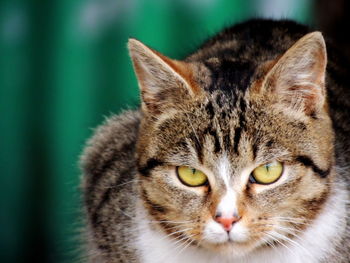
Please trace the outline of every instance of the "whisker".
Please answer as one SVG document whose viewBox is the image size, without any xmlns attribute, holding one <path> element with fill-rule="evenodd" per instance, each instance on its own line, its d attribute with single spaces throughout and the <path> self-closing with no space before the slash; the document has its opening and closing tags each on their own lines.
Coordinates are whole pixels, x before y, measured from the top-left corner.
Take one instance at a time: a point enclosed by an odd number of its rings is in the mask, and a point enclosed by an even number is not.
<svg viewBox="0 0 350 263">
<path fill-rule="evenodd" d="M 148 222 L 153 223 L 167 223 L 182 224 L 189 224 L 194 222 L 189 220 L 187 221 L 178 221 L 162 220 L 152 220 Z"/>
<path fill-rule="evenodd" d="M 275 217 L 271 217 L 271 219 L 282 219 L 287 220 L 300 221 L 304 222 L 305 220 L 306 219 L 292 217 L 278 216 L 273 216 Z"/>
<path fill-rule="evenodd" d="M 273 235 L 275 235 L 275 237 L 283 240 L 288 242 L 290 244 L 295 246 L 299 248 L 307 254 L 312 257 L 312 256 L 308 250 L 307 250 L 296 241 L 291 239 L 284 235 L 277 232 L 273 232 Z"/>
<path fill-rule="evenodd" d="M 126 212 L 119 208 L 116 209 L 127 217 L 131 219 L 134 219 L 134 217 L 126 213 Z"/>
<path fill-rule="evenodd" d="M 198 234 L 191 234 L 193 235 L 185 236 L 179 240 L 178 240 L 172 244 L 174 244 L 174 245 L 178 243 L 180 243 L 180 245 L 179 245 L 173 250 L 175 251 L 179 248 L 181 247 L 189 241 L 187 240 L 192 240 L 190 239 Z M 185 240 L 185 242 L 181 243 L 180 242 L 182 241 Z"/>
<path fill-rule="evenodd" d="M 286 232 L 291 234 L 295 234 L 294 232 L 300 233 L 304 233 L 304 231 L 294 228 L 282 226 L 278 226 L 278 230 L 279 229 L 283 231 L 287 231 Z"/>
<path fill-rule="evenodd" d="M 178 256 L 192 244 L 195 240 L 193 239 L 189 239 L 191 238 L 187 239 L 191 242 L 186 243 L 188 244 L 184 246 L 177 254 L 177 256 Z M 194 235 L 190 236 L 193 237 L 193 236 Z"/>
<path fill-rule="evenodd" d="M 284 226 L 273 224 L 264 224 L 264 226 L 272 227 L 280 230 L 284 230 L 289 231 L 288 233 L 292 234 L 293 232 L 291 231 L 294 231 L 300 233 L 304 233 L 304 231 L 294 228 Z"/>
<path fill-rule="evenodd" d="M 303 219 L 283 217 L 273 217 L 270 219 L 275 220 L 282 222 L 285 222 L 293 224 L 305 225 L 307 226 L 311 224 L 307 222 Z"/>
<path fill-rule="evenodd" d="M 135 230 L 136 232 L 140 230 L 144 230 L 149 229 L 149 226 L 147 225 L 142 226 L 140 228 L 140 226 L 136 229 Z M 163 229 L 167 231 L 168 230 L 179 228 L 179 226 L 173 226 L 171 227 L 166 227 L 168 228 L 163 227 Z M 191 228 L 185 228 L 187 229 L 182 231 L 185 231 L 193 229 Z M 179 231 L 181 231 L 180 229 Z"/>
<path fill-rule="evenodd" d="M 301 234 L 305 232 L 302 231 L 297 229 L 286 227 L 275 225 L 274 224 L 275 229 L 280 230 L 287 234 L 291 235 L 295 238 L 296 238 L 301 241 L 303 241 L 303 240 L 300 236 L 293 232 L 297 232 Z"/>
<path fill-rule="evenodd" d="M 263 237 L 261 237 L 261 240 L 265 243 L 269 245 L 278 253 L 280 253 L 280 252 L 273 242 L 272 242 L 267 239 Z"/>
<path fill-rule="evenodd" d="M 172 254 L 171 253 L 175 252 L 179 249 L 181 249 L 185 246 L 186 246 L 188 241 L 192 239 L 190 238 L 193 237 L 197 234 L 191 234 L 193 235 L 185 236 L 184 236 L 179 239 L 175 238 L 171 240 L 176 240 L 175 242 L 171 242 L 172 248 L 167 255 L 163 256 L 161 260 L 158 262 L 166 262 L 168 257 Z M 185 239 L 185 242 L 181 242 L 184 241 Z M 179 243 L 181 244 L 178 244 Z"/>
<path fill-rule="evenodd" d="M 174 245 L 179 243 L 180 242 L 189 238 L 190 238 L 196 234 L 194 234 L 187 236 L 183 236 L 182 238 L 177 240 L 177 241 L 173 243 Z M 173 239 L 175 240 L 178 238 Z"/>
<path fill-rule="evenodd" d="M 290 252 L 295 255 L 295 252 L 291 250 L 291 249 L 278 239 L 274 236 L 271 234 L 264 232 L 264 234 L 272 239 L 272 241 L 276 242 L 284 247 Z"/>
<path fill-rule="evenodd" d="M 187 228 L 185 229 L 179 230 L 171 233 L 167 235 L 166 235 L 160 239 L 161 241 L 165 239 L 178 233 L 183 233 L 187 231 L 194 229 L 192 228 Z"/>
</svg>

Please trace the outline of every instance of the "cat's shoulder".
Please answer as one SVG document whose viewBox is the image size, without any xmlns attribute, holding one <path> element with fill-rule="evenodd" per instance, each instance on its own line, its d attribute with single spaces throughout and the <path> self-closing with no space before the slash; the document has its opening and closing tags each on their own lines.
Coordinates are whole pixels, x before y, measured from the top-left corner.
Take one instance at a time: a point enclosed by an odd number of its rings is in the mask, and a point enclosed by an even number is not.
<svg viewBox="0 0 350 263">
<path fill-rule="evenodd" d="M 95 129 L 94 134 L 90 140 L 89 140 L 81 158 L 81 165 L 86 171 L 93 169 L 107 162 L 115 152 L 122 152 L 123 148 L 128 149 L 133 148 L 129 146 L 134 146 L 137 139 L 139 125 L 141 118 L 141 114 L 139 110 L 132 111 L 126 111 L 118 115 L 113 115 L 105 120 L 105 121 L 102 125 Z"/>
</svg>

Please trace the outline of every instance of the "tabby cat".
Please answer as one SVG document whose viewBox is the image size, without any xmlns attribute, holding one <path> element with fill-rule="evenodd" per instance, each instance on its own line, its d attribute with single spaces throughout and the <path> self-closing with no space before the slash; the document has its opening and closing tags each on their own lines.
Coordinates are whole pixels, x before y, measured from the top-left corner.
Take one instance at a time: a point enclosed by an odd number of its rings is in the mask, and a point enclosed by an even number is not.
<svg viewBox="0 0 350 263">
<path fill-rule="evenodd" d="M 207 41 L 196 51 L 181 61 L 171 59 L 133 39 L 129 40 L 128 47 L 141 92 L 141 109 L 109 118 L 97 131 L 88 144 L 82 158 L 84 200 L 86 208 L 89 262 L 107 262 L 186 263 L 195 262 L 273 263 L 277 262 L 302 263 L 324 262 L 331 263 L 350 263 L 349 192 L 350 134 L 350 79 L 348 74 L 349 64 L 332 42 L 323 38 L 322 34 L 291 21 L 274 21 L 256 19 L 228 28 Z"/>
</svg>

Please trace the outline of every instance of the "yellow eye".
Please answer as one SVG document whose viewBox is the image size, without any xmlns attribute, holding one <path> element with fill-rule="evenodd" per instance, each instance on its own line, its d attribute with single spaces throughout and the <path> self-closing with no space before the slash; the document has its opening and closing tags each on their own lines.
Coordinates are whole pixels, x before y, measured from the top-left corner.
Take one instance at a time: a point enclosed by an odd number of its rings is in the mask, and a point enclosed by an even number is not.
<svg viewBox="0 0 350 263">
<path fill-rule="evenodd" d="M 274 162 L 259 166 L 260 167 L 255 168 L 250 177 L 250 182 L 254 183 L 263 184 L 270 184 L 275 182 L 279 179 L 282 174 L 283 170 L 283 165 L 279 162 L 276 161 Z"/>
<path fill-rule="evenodd" d="M 177 174 L 179 178 L 182 183 L 188 186 L 197 187 L 195 186 L 200 186 L 204 185 L 207 181 L 207 177 L 202 171 L 195 169 L 191 167 L 185 166 L 180 166 L 176 168 Z"/>
</svg>

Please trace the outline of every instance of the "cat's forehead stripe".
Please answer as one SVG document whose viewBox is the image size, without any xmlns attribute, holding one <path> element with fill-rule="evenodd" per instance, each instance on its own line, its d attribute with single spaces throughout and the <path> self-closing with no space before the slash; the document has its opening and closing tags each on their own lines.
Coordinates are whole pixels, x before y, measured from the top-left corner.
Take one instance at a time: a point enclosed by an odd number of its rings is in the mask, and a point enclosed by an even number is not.
<svg viewBox="0 0 350 263">
<path fill-rule="evenodd" d="M 230 112 L 226 113 L 225 109 L 224 109 L 219 105 L 210 101 L 207 103 L 205 107 L 211 120 L 217 115 L 217 119 L 222 120 L 216 128 L 221 130 L 218 137 L 218 131 L 213 127 L 214 125 L 210 124 L 210 126 L 202 133 L 211 135 L 213 137 L 215 145 L 215 153 L 217 153 L 224 149 L 229 152 L 233 152 L 234 154 L 239 155 L 239 146 L 243 131 L 245 131 L 246 127 L 246 121 L 245 117 L 247 105 L 243 96 L 240 96 L 239 100 L 237 100 L 237 104 L 236 109 L 230 109 Z M 228 123 L 225 119 L 219 118 L 223 115 L 225 116 L 230 113 L 231 119 L 234 114 L 238 120 L 238 124 L 234 127 L 227 127 Z M 233 130 L 233 142 L 231 142 L 231 130 Z M 216 96 L 220 98 L 221 93 Z M 218 140 L 221 136 L 222 140 Z"/>
<path fill-rule="evenodd" d="M 218 53 L 218 59 L 214 62 L 210 61 L 205 61 L 204 64 L 210 71 L 211 75 L 211 83 L 209 87 L 209 91 L 222 90 L 223 92 L 231 94 L 233 90 L 235 91 L 239 90 L 244 91 L 250 86 L 252 78 L 254 74 L 255 70 L 255 65 L 250 61 L 236 61 L 231 58 L 227 58 L 227 54 L 223 53 Z"/>
<path fill-rule="evenodd" d="M 211 136 L 211 137 L 214 142 L 214 153 L 217 153 L 221 151 L 221 146 L 217 130 L 214 128 L 210 126 L 206 128 L 203 133 L 205 135 L 207 135 Z"/>
</svg>

